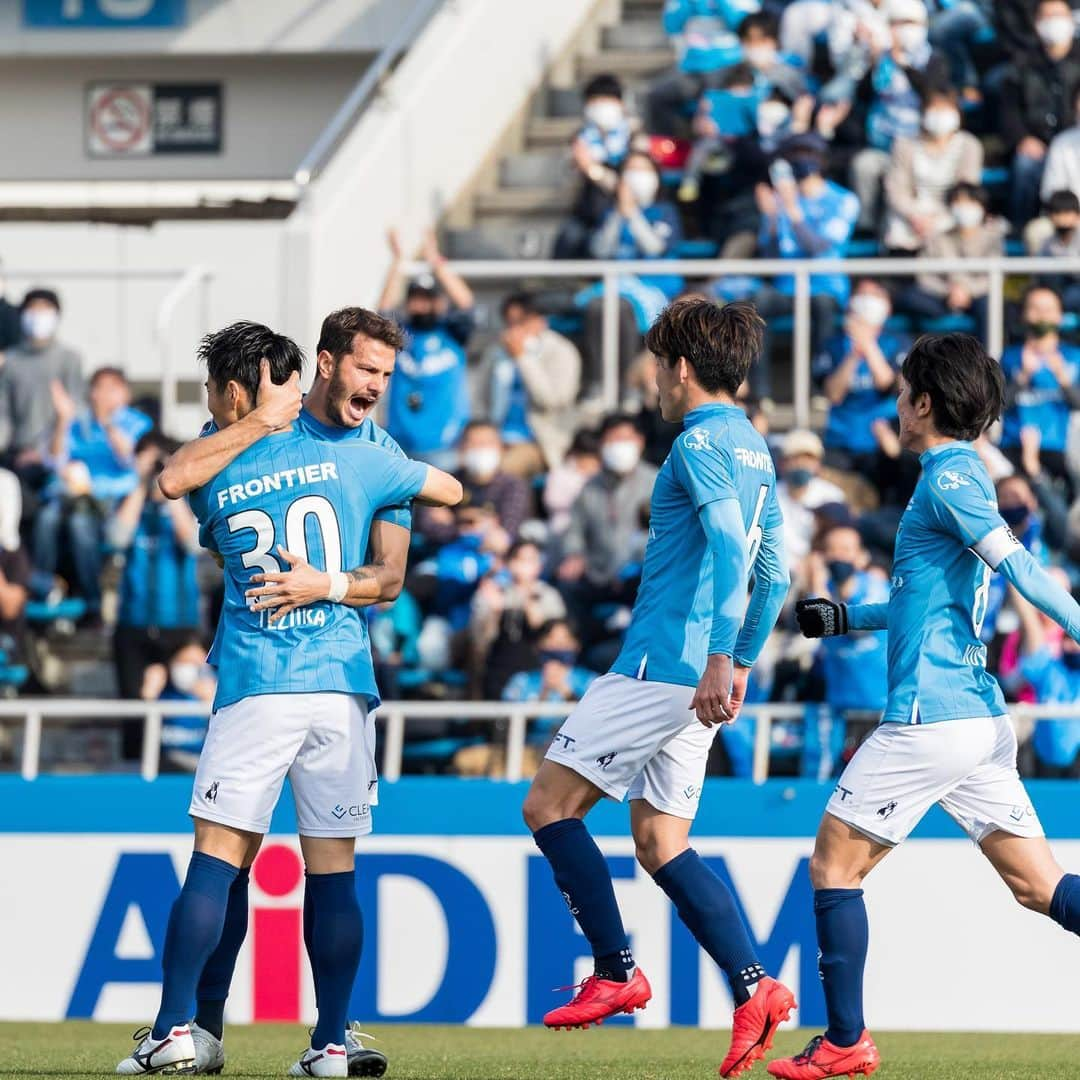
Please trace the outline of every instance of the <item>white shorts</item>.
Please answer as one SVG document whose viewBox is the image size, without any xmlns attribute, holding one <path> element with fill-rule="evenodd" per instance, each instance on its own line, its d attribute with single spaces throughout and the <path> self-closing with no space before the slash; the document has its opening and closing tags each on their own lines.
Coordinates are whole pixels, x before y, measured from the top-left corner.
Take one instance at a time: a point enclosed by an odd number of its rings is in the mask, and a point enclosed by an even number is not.
<svg viewBox="0 0 1080 1080">
<path fill-rule="evenodd" d="M 371 807 L 377 803 L 374 724 L 362 697 L 341 693 L 258 694 L 222 708 L 211 716 L 205 743 L 199 759 L 189 813 L 194 817 L 265 835 L 287 773 L 293 793 L 299 834 L 310 837 L 363 836 L 371 831 Z"/>
<path fill-rule="evenodd" d="M 635 679 L 611 672 L 594 681 L 555 736 L 545 757 L 582 775 L 615 801 L 643 799 L 659 811 L 690 820 L 695 818 L 709 751 L 718 728 L 706 728 L 689 709 L 695 687 Z"/>
<path fill-rule="evenodd" d="M 933 803 L 938 803 L 977 844 L 996 829 L 1024 837 L 1042 837 L 1043 829 L 1016 768 L 1017 740 L 1008 715 L 913 725 L 883 723 L 864 741 L 844 771 L 828 803 L 827 812 L 882 844 L 895 845 L 906 839 Z"/>
</svg>

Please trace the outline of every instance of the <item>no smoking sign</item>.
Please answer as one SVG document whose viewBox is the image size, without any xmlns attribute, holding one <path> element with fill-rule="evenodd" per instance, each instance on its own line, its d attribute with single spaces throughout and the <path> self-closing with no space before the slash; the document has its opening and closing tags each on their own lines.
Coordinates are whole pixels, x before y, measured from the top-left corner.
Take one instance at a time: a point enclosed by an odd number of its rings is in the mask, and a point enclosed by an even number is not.
<svg viewBox="0 0 1080 1080">
<path fill-rule="evenodd" d="M 153 151 L 153 88 L 147 85 L 96 86 L 89 88 L 87 98 L 87 130 L 88 150 L 91 155 L 102 157 L 147 155 Z"/>
</svg>

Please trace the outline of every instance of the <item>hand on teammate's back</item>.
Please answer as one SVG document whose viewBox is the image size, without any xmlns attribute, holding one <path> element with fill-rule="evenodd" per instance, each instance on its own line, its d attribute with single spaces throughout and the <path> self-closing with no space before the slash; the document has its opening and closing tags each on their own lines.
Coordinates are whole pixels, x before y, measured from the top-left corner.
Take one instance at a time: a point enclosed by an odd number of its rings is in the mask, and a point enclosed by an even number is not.
<svg viewBox="0 0 1080 1080">
<path fill-rule="evenodd" d="M 689 706 L 690 710 L 695 711 L 698 720 L 707 727 L 732 721 L 737 714 L 737 708 L 733 708 L 731 701 L 733 682 L 733 671 L 732 658 L 724 654 L 710 655 L 694 696 Z"/>
<path fill-rule="evenodd" d="M 269 361 L 262 359 L 260 366 L 260 382 L 256 399 L 256 406 L 254 411 L 270 430 L 277 430 L 290 424 L 299 416 L 303 398 L 300 388 L 299 373 L 293 372 L 283 384 L 275 384 L 271 377 Z"/>
</svg>

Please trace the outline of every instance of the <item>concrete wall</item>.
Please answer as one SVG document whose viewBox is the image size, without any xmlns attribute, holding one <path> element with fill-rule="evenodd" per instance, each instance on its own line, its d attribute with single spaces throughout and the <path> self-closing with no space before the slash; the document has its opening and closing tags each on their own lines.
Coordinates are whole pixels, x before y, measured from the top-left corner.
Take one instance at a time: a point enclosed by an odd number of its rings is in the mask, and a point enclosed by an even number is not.
<svg viewBox="0 0 1080 1080">
<path fill-rule="evenodd" d="M 0 155 L 0 181 L 252 179 L 289 179 L 308 149 L 363 72 L 369 57 L 338 54 L 319 56 L 146 57 L 142 58 L 13 59 L 0 63 L 0 138 L 8 151 Z M 100 159 L 87 154 L 85 124 L 87 83 L 122 82 L 222 82 L 224 128 L 222 153 Z"/>
</svg>

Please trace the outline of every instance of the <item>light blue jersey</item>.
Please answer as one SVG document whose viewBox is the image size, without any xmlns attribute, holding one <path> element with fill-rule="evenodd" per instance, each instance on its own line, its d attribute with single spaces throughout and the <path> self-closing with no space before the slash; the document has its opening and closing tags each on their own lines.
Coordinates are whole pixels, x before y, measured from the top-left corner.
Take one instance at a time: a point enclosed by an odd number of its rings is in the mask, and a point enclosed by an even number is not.
<svg viewBox="0 0 1080 1080">
<path fill-rule="evenodd" d="M 985 670 L 987 651 L 979 637 L 989 598 L 991 573 L 1020 546 L 998 512 L 994 485 L 971 443 L 950 442 L 926 451 L 920 458 L 923 472 L 899 525 L 896 544 L 892 586 L 887 612 L 889 696 L 883 721 L 912 724 L 1004 715 L 1007 707 L 996 679 Z M 852 630 L 864 627 L 869 606 L 848 608 Z"/>
<path fill-rule="evenodd" d="M 766 561 L 784 566 L 781 538 L 782 518 L 776 497 L 774 465 L 765 441 L 737 406 L 712 403 L 689 412 L 684 420 L 685 430 L 675 442 L 656 479 L 652 497 L 649 536 L 638 595 L 624 645 L 611 670 L 618 674 L 655 681 L 696 686 L 707 662 L 714 611 L 713 562 L 699 511 L 713 502 L 735 499 L 746 536 L 747 552 L 746 566 L 761 574 Z M 740 632 L 734 658 L 756 660 L 755 646 Z M 725 583 L 726 594 L 745 598 L 748 581 L 744 575 Z M 749 635 L 750 612 L 742 630 Z M 786 571 L 780 573 L 786 589 Z"/>
<path fill-rule="evenodd" d="M 429 467 L 392 453 L 363 438 L 321 442 L 297 428 L 265 437 L 240 455 L 215 478 L 191 494 L 191 504 L 201 525 L 201 543 L 225 557 L 225 602 L 209 658 L 219 674 L 215 710 L 247 697 L 268 693 L 342 692 L 366 696 L 370 710 L 379 704 L 372 668 L 366 622 L 357 609 L 326 601 L 290 613 L 271 626 L 269 611 L 252 612 L 244 597 L 253 573 L 287 570 L 275 555 L 279 545 L 325 571 L 343 571 L 363 564 L 371 522 L 379 506 L 396 505 L 416 497 L 425 481 Z"/>
</svg>

